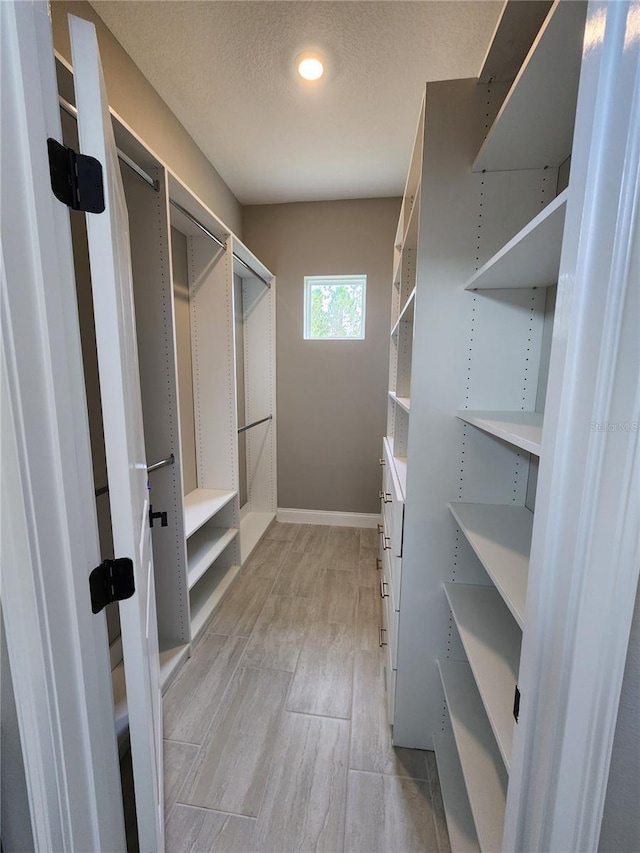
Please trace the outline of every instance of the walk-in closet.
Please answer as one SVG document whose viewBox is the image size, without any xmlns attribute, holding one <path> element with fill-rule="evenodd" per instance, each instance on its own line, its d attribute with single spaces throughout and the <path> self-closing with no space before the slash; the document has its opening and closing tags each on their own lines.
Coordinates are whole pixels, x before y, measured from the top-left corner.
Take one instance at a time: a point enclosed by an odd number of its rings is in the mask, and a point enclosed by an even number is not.
<svg viewBox="0 0 640 853">
<path fill-rule="evenodd" d="M 612 852 L 640 849 L 640 825 L 631 795 L 640 784 L 637 697 L 639 491 L 640 7 L 638 0 L 544 0 L 455 3 L 111 3 L 106 0 L 0 2 L 2 83 L 2 613 L 2 850 L 289 853 L 490 853 L 529 850 Z M 386 57 L 370 58 L 383 33 Z"/>
</svg>

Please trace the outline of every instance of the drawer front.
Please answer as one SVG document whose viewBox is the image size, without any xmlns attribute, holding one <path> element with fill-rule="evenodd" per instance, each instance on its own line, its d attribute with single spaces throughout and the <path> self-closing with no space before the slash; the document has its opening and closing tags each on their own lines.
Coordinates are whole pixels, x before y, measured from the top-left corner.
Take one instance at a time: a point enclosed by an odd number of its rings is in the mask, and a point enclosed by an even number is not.
<svg viewBox="0 0 640 853">
<path fill-rule="evenodd" d="M 392 669 L 397 669 L 397 653 L 399 616 L 395 602 L 394 592 L 389 569 L 391 563 L 387 552 L 383 552 L 379 591 L 382 599 L 382 607 L 384 623 L 386 630 L 385 639 L 386 639 L 389 664 Z"/>
</svg>

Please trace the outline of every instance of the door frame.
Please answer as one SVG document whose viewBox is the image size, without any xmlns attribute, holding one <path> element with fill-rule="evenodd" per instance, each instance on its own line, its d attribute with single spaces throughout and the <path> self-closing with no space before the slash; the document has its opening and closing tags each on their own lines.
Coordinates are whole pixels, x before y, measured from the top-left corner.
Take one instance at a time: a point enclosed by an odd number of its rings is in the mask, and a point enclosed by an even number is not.
<svg viewBox="0 0 640 853">
<path fill-rule="evenodd" d="M 640 569 L 640 389 L 638 378 L 637 322 L 640 311 L 640 47 L 637 28 L 640 17 L 640 0 L 591 0 L 587 16 L 560 273 L 560 286 L 554 328 L 532 544 L 519 681 L 522 694 L 509 778 L 504 850 L 597 851 Z"/>
<path fill-rule="evenodd" d="M 1 428 L 2 497 L 0 523 L 2 603 L 35 849 L 66 851 L 125 851 L 126 845 L 105 615 L 91 613 L 88 576 L 100 560 L 68 210 L 51 193 L 46 138 L 62 140 L 51 28 L 46 2 L 0 2 L 2 29 L 2 132 L 0 156 L 2 188 L 1 351 Z"/>
</svg>

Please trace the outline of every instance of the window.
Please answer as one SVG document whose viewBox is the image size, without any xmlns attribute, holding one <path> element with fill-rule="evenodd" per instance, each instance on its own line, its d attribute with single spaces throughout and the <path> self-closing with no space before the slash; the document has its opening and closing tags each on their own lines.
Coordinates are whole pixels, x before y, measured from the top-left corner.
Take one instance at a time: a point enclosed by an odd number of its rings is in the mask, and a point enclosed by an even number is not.
<svg viewBox="0 0 640 853">
<path fill-rule="evenodd" d="M 361 340 L 365 338 L 366 275 L 349 275 L 345 276 L 304 276 L 304 339 L 315 340 Z"/>
</svg>

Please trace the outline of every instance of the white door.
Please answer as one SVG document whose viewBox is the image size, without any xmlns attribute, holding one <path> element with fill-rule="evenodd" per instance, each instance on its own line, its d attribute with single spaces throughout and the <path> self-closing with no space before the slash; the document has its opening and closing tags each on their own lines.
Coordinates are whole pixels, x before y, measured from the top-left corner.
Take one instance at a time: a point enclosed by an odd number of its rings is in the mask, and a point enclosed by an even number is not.
<svg viewBox="0 0 640 853">
<path fill-rule="evenodd" d="M 127 210 L 104 85 L 95 29 L 90 22 L 69 16 L 80 148 L 81 153 L 97 158 L 104 167 L 105 212 L 99 215 L 87 214 L 87 225 L 109 491 L 115 556 L 133 559 L 136 591 L 132 597 L 120 603 L 120 613 L 139 840 L 141 853 L 158 853 L 163 850 L 162 729 L 159 655 L 149 512 L 149 500 L 140 389 Z"/>
<path fill-rule="evenodd" d="M 100 559 L 68 209 L 54 197 L 50 184 L 47 139 L 62 140 L 51 29 L 46 2 L 0 2 L 0 219 L 1 223 L 0 296 L 0 578 L 7 653 L 16 709 L 16 727 L 2 728 L 20 748 L 2 753 L 3 772 L 15 767 L 26 781 L 2 792 L 3 849 L 51 851 L 58 853 L 108 853 L 126 850 L 105 615 L 92 613 L 88 576 Z"/>
</svg>

